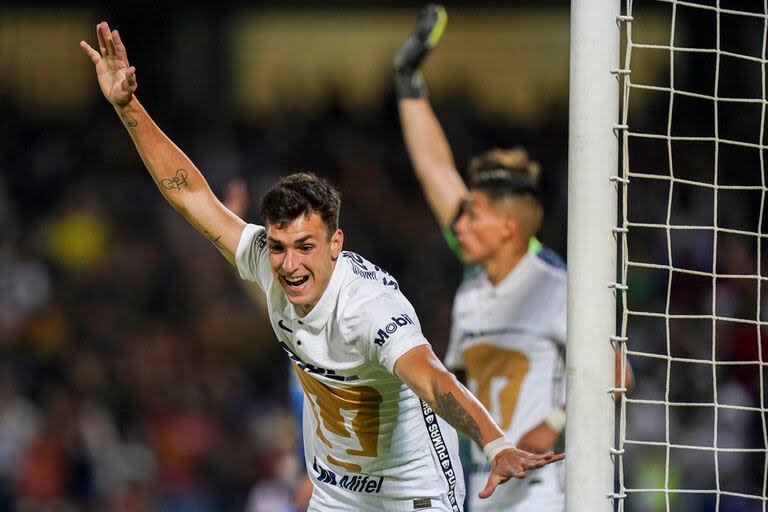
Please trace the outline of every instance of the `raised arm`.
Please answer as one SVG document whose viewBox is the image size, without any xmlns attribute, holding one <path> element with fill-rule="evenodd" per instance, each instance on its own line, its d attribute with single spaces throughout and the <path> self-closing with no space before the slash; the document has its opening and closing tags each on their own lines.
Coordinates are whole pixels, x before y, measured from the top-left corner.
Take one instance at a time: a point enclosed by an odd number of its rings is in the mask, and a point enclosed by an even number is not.
<svg viewBox="0 0 768 512">
<path fill-rule="evenodd" d="M 106 22 L 97 24 L 98 52 L 82 40 L 80 46 L 94 63 L 100 87 L 106 99 L 112 104 L 131 137 L 144 163 L 158 188 L 168 202 L 178 211 L 199 231 L 210 240 L 232 264 L 241 233 L 245 225 L 244 221 L 230 211 L 215 197 L 203 176 L 191 161 L 156 125 L 134 94 L 137 88 L 135 67 L 129 65 L 125 47 L 117 30 L 111 30 Z"/>
<path fill-rule="evenodd" d="M 421 13 L 415 30 L 399 51 L 395 59 L 395 82 L 402 130 L 408 153 L 427 200 L 441 227 L 447 228 L 455 218 L 461 202 L 466 195 L 467 189 L 456 167 L 448 141 L 430 105 L 420 67 L 431 49 L 438 43 L 447 22 L 447 14 L 442 6 L 428 5 Z"/>
<path fill-rule="evenodd" d="M 407 352 L 396 361 L 394 370 L 400 379 L 405 383 L 439 415 L 455 428 L 466 434 L 482 448 L 492 467 L 486 486 L 479 494 L 482 499 L 491 496 L 497 486 L 513 477 L 524 478 L 526 470 L 538 468 L 562 459 L 563 455 L 555 455 L 551 452 L 540 454 L 534 454 L 519 450 L 508 440 L 479 401 L 447 371 L 428 345 L 420 345 Z"/>
</svg>

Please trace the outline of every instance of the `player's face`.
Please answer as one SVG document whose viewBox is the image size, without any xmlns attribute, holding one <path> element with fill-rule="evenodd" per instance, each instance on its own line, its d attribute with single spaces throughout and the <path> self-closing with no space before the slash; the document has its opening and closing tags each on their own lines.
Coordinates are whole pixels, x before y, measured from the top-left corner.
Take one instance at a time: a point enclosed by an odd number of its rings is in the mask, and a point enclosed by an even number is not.
<svg viewBox="0 0 768 512">
<path fill-rule="evenodd" d="M 299 307 L 307 314 L 318 301 L 328 284 L 343 243 L 343 233 L 339 228 L 329 238 L 327 226 L 318 214 L 313 213 L 307 216 L 300 216 L 288 225 L 282 228 L 269 224 L 267 226 L 268 255 L 275 278 L 280 284 L 290 302 Z"/>
<path fill-rule="evenodd" d="M 496 210 L 488 196 L 484 192 L 472 191 L 462 205 L 462 210 L 454 225 L 458 241 L 461 247 L 465 261 L 471 264 L 482 264 L 490 259 L 500 248 L 506 234 L 508 216 Z"/>
</svg>

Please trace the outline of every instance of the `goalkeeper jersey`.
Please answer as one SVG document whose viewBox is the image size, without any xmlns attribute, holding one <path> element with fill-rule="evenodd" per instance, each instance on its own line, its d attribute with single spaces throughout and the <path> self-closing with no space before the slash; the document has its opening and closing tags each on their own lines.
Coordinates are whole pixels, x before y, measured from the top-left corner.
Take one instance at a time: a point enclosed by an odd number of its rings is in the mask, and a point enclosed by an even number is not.
<svg viewBox="0 0 768 512">
<path fill-rule="evenodd" d="M 302 317 L 285 296 L 280 284 L 275 280 L 268 259 L 266 233 L 263 227 L 250 224 L 245 227 L 236 252 L 236 262 L 241 277 L 258 283 L 266 294 L 270 321 L 280 344 L 290 359 L 305 393 L 303 420 L 305 456 L 308 472 L 315 486 L 310 508 L 314 510 L 375 510 L 410 511 L 440 505 L 446 510 L 460 511 L 464 490 L 456 432 L 411 391 L 393 372 L 397 359 L 411 349 L 428 343 L 422 333 L 417 315 L 391 275 L 355 253 L 343 251 L 338 259 L 327 287 L 313 309 Z"/>
<path fill-rule="evenodd" d="M 565 404 L 564 373 L 564 354 L 566 335 L 566 271 L 545 261 L 529 250 L 508 275 L 494 287 L 482 269 L 463 282 L 456 294 L 453 307 L 451 335 L 445 363 L 448 368 L 460 368 L 466 371 L 468 387 L 490 412 L 494 419 L 513 442 L 542 422 L 554 407 Z M 527 485 L 526 481 L 512 481 L 498 488 L 495 494 L 487 500 L 472 500 L 473 507 L 489 508 L 511 502 L 519 487 Z M 490 468 L 481 451 L 473 446 L 470 478 L 473 483 L 484 482 Z"/>
</svg>

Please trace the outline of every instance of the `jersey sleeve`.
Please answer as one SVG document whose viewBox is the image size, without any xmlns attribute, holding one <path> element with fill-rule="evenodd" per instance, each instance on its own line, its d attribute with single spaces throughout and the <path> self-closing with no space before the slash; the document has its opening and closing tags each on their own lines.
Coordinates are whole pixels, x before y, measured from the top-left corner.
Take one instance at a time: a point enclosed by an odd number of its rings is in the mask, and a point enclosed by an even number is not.
<svg viewBox="0 0 768 512">
<path fill-rule="evenodd" d="M 460 343 L 460 337 L 457 329 L 451 328 L 450 336 L 448 346 L 444 360 L 444 364 L 449 370 L 461 369 L 465 369 L 465 364 Z"/>
<path fill-rule="evenodd" d="M 264 291 L 268 288 L 272 275 L 267 256 L 266 239 L 266 231 L 264 227 L 252 224 L 247 224 L 241 235 L 236 252 L 236 263 L 239 274 L 242 279 L 256 282 Z"/>
<path fill-rule="evenodd" d="M 429 343 L 422 333 L 419 321 L 411 304 L 402 296 L 398 297 L 390 293 L 386 293 L 356 305 L 348 316 L 347 321 L 349 333 L 358 343 L 362 352 L 370 359 L 377 362 L 393 373 L 396 361 L 403 355 L 414 347 Z"/>
</svg>

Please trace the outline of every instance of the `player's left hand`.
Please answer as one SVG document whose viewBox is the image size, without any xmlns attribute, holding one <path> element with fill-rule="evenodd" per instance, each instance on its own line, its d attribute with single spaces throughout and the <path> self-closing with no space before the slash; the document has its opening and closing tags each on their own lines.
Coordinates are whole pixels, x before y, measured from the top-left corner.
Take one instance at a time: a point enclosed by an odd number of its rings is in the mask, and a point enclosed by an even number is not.
<svg viewBox="0 0 768 512">
<path fill-rule="evenodd" d="M 540 454 L 534 454 L 514 448 L 509 448 L 498 453 L 493 460 L 491 471 L 485 487 L 479 494 L 479 498 L 487 498 L 491 496 L 498 485 L 503 483 L 512 478 L 525 478 L 527 470 L 538 469 L 548 464 L 564 459 L 564 454 L 555 454 L 551 452 Z"/>
</svg>

